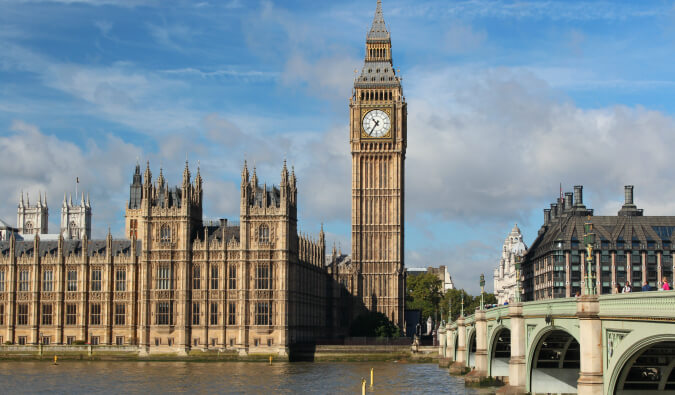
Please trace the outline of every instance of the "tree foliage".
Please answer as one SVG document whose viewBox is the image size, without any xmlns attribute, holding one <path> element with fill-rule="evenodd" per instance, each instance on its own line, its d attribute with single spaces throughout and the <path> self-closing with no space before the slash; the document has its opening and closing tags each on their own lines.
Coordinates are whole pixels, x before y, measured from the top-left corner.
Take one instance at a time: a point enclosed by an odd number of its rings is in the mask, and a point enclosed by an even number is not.
<svg viewBox="0 0 675 395">
<path fill-rule="evenodd" d="M 379 312 L 372 312 L 368 311 L 358 316 L 352 323 L 350 327 L 350 336 L 379 337 L 401 337 L 401 332 L 399 328 L 387 318 L 387 316 Z"/>
<path fill-rule="evenodd" d="M 422 321 L 426 320 L 429 316 L 435 317 L 438 312 L 438 319 L 448 320 L 448 311 L 451 306 L 450 316 L 453 321 L 460 316 L 462 295 L 464 299 L 464 312 L 465 316 L 472 315 L 480 305 L 480 295 L 476 296 L 472 296 L 462 289 L 454 289 L 443 292 L 441 280 L 435 275 L 431 273 L 426 273 L 418 275 L 406 277 L 406 309 L 413 310 L 421 310 L 422 314 Z M 490 293 L 484 293 L 484 304 L 488 305 L 497 303 L 496 297 Z"/>
<path fill-rule="evenodd" d="M 430 316 L 433 317 L 438 310 L 439 303 L 442 297 L 442 282 L 437 276 L 431 273 L 424 273 L 419 275 L 406 277 L 406 309 L 413 310 L 421 310 L 423 320 Z"/>
</svg>

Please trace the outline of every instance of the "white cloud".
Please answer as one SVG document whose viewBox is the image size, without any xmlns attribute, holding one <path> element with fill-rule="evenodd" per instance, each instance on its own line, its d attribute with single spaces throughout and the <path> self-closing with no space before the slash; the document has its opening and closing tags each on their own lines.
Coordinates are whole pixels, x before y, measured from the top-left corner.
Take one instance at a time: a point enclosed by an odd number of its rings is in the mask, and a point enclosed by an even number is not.
<svg viewBox="0 0 675 395">
<path fill-rule="evenodd" d="M 107 232 L 107 225 L 118 228 L 123 221 L 123 214 L 126 189 L 130 174 L 130 165 L 141 152 L 139 148 L 110 135 L 103 142 L 97 143 L 89 140 L 84 148 L 44 133 L 36 126 L 17 119 L 11 124 L 10 133 L 4 133 L 0 140 L 0 155 L 3 159 L 3 170 L 0 174 L 0 183 L 3 187 L 3 195 L 0 202 L 0 217 L 11 223 L 15 223 L 16 215 L 15 208 L 22 190 L 37 198 L 39 191 L 48 193 L 48 200 L 50 207 L 50 232 L 55 233 L 60 225 L 60 207 L 64 193 L 74 194 L 76 176 L 80 179 L 80 191 L 89 192 L 93 208 L 94 234 L 100 236 Z"/>
<path fill-rule="evenodd" d="M 487 38 L 487 33 L 483 30 L 476 30 L 470 25 L 457 20 L 449 22 L 450 26 L 445 35 L 445 46 L 450 52 L 457 53 L 462 53 L 475 51 L 483 45 Z"/>
</svg>

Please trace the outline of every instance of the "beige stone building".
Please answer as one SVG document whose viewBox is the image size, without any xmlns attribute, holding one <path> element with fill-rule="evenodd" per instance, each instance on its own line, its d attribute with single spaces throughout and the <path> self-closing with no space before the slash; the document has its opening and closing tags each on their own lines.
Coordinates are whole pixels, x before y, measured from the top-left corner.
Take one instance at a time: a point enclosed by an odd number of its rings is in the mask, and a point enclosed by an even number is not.
<svg viewBox="0 0 675 395">
<path fill-rule="evenodd" d="M 289 345 L 329 335 L 331 311 L 329 278 L 325 263 L 325 242 L 323 230 L 315 240 L 297 234 L 297 192 L 295 175 L 283 166 L 279 186 L 260 185 L 254 170 L 251 178 L 245 164 L 242 174 L 240 222 L 233 226 L 224 219 L 216 223 L 202 223 L 202 180 L 198 170 L 193 182 L 186 163 L 181 186 L 169 188 L 161 172 L 154 184 L 149 166 L 141 176 L 140 165 L 135 168 L 126 215 L 126 240 L 115 240 L 109 235 L 105 240 L 91 241 L 86 237 L 81 240 L 40 241 L 39 234 L 30 242 L 15 241 L 0 242 L 0 340 L 23 344 L 68 344 L 79 341 L 95 344 L 139 345 L 141 352 L 186 352 L 191 349 L 233 349 L 243 354 L 259 352 L 287 355 Z"/>
<path fill-rule="evenodd" d="M 16 236 L 0 243 L 0 341 L 24 344 L 66 344 L 76 342 L 96 344 L 137 345 L 142 353 L 165 352 L 187 353 L 190 349 L 220 349 L 249 353 L 275 353 L 286 356 L 291 345 L 327 337 L 346 335 L 353 318 L 367 309 L 384 313 L 399 327 L 403 327 L 404 291 L 404 163 L 406 147 L 406 102 L 391 59 L 391 43 L 378 2 L 373 24 L 367 38 L 365 64 L 350 100 L 350 143 L 352 155 L 352 256 L 333 253 L 327 265 L 323 228 L 317 238 L 297 234 L 297 178 L 284 164 L 278 186 L 260 184 L 254 169 L 251 175 L 245 163 L 241 175 L 240 217 L 237 225 L 225 220 L 204 223 L 202 210 L 203 188 L 199 168 L 193 180 L 186 162 L 181 185 L 170 188 L 161 171 L 154 182 L 149 163 L 143 175 L 138 164 L 133 174 L 125 218 L 125 240 L 90 240 L 89 232 L 82 232 L 82 240 L 65 238 L 63 233 L 55 240 L 42 240 L 38 233 L 32 241 L 17 241 Z"/>
<path fill-rule="evenodd" d="M 407 105 L 402 90 L 401 79 L 397 75 L 392 61 L 391 38 L 383 17 L 381 4 L 378 0 L 372 26 L 367 35 L 365 61 L 360 75 L 356 78 L 350 104 L 350 144 L 352 156 L 352 200 L 351 259 L 337 267 L 340 282 L 345 285 L 357 303 L 356 313 L 361 308 L 380 312 L 388 316 L 390 320 L 402 328 L 403 324 L 405 281 L 404 258 L 404 196 L 405 176 L 404 165 L 407 141 Z"/>
</svg>

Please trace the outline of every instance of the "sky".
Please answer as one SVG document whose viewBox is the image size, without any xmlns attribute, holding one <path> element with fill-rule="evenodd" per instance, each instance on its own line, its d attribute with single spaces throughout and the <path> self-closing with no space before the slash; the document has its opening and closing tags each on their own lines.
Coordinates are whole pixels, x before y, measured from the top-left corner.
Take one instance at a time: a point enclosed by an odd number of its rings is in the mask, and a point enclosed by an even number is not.
<svg viewBox="0 0 675 395">
<path fill-rule="evenodd" d="M 57 232 L 64 193 L 73 194 L 77 177 L 79 190 L 89 193 L 93 209 L 93 236 L 102 238 L 110 228 L 115 236 L 123 237 L 123 217 L 135 163 L 149 161 L 154 175 L 162 168 L 169 183 L 179 185 L 186 158 L 193 172 L 199 165 L 204 182 L 204 218 L 238 220 L 240 172 L 244 161 L 256 166 L 260 180 L 278 184 L 284 158 L 295 168 L 299 186 L 299 229 L 316 236 L 323 222 L 329 244 L 350 251 L 350 157 L 348 135 L 348 106 L 355 70 L 362 68 L 366 37 L 377 1 L 247 0 L 192 1 L 126 0 L 0 0 L 0 218 L 13 225 L 16 221 L 16 209 L 22 190 L 34 201 L 40 192 L 47 193 L 50 210 L 50 232 Z M 675 215 L 675 66 L 675 1 L 609 1 L 383 0 L 383 13 L 392 38 L 394 66 L 400 70 L 409 111 L 405 201 L 405 263 L 407 267 L 448 266 L 456 286 L 476 293 L 480 273 L 486 273 L 488 292 L 504 239 L 516 222 L 522 230 L 526 244 L 532 244 L 543 221 L 543 211 L 563 191 L 584 184 L 584 203 L 599 215 L 614 215 L 623 202 L 623 185 L 635 185 L 635 202 L 648 215 Z"/>
</svg>

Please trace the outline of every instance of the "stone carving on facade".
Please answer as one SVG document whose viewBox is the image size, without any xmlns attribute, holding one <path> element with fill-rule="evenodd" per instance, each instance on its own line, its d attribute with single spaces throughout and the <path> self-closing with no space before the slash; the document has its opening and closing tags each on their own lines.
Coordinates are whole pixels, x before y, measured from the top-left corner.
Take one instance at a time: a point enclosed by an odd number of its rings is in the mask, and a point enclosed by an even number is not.
<svg viewBox="0 0 675 395">
<path fill-rule="evenodd" d="M 609 362 L 613 356 L 615 351 L 619 344 L 628 333 L 628 332 L 624 331 L 620 331 L 608 330 L 606 332 L 606 339 L 607 343 L 606 347 L 607 353 L 607 361 Z"/>
<path fill-rule="evenodd" d="M 502 254 L 498 265 L 494 272 L 494 293 L 500 305 L 506 302 L 511 302 L 515 299 L 516 283 L 516 278 L 515 263 L 517 255 L 522 257 L 526 252 L 527 248 L 523 241 L 523 237 L 521 232 L 516 223 L 513 228 L 505 240 L 502 249 Z"/>
</svg>

